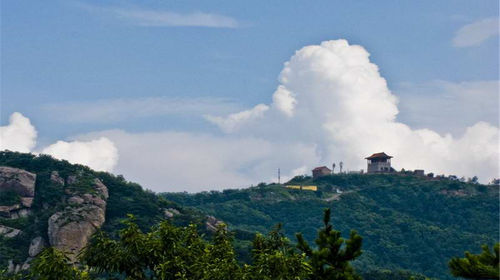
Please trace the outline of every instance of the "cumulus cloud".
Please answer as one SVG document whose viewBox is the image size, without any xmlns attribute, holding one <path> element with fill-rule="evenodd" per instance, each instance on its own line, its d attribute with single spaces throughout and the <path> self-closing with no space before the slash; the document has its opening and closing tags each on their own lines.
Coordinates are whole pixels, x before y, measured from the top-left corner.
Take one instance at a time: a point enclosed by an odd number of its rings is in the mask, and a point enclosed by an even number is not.
<svg viewBox="0 0 500 280">
<path fill-rule="evenodd" d="M 223 131 L 228 132 L 232 132 L 238 129 L 242 125 L 246 123 L 250 122 L 263 117 L 264 113 L 269 109 L 269 106 L 262 104 L 260 104 L 251 109 L 231 114 L 226 117 L 215 116 L 207 115 L 205 117 L 208 121 L 213 123 L 219 126 Z"/>
<path fill-rule="evenodd" d="M 103 136 L 97 139 L 84 142 L 80 141 L 64 142 L 66 141 L 59 141 L 42 149 L 41 153 L 50 155 L 58 159 L 64 159 L 72 163 L 76 163 L 85 165 L 97 171 L 112 171 L 118 160 L 118 152 L 113 142 Z"/>
<path fill-rule="evenodd" d="M 103 171 L 112 171 L 118 160 L 118 152 L 113 142 L 104 137 L 97 139 L 93 139 L 85 142 L 79 141 L 72 141 L 70 142 L 60 141 L 41 149 L 41 153 L 50 155 L 59 159 L 65 159 L 72 163 L 76 163 L 86 165 L 96 170 Z M 20 152 L 30 152 L 39 153 L 33 150 L 36 144 L 37 133 L 34 127 L 28 118 L 15 111 L 10 117 L 10 121 L 8 125 L 0 127 L 0 150 L 8 150 Z"/>
<path fill-rule="evenodd" d="M 429 129 L 413 129 L 397 120 L 398 110 L 398 99 L 390 91 L 385 79 L 380 75 L 378 67 L 369 60 L 369 53 L 361 46 L 351 45 L 345 40 L 335 40 L 302 48 L 287 62 L 280 76 L 280 84 L 277 91 L 293 97 L 293 115 L 286 121 L 277 117 L 272 112 L 260 121 L 267 130 L 250 129 L 243 129 L 234 134 L 242 136 L 249 133 L 265 137 L 275 130 L 286 127 L 288 139 L 295 137 L 296 141 L 316 144 L 316 152 L 323 162 L 327 162 L 343 160 L 347 168 L 354 169 L 366 168 L 363 158 L 371 153 L 383 151 L 396 157 L 393 162 L 396 168 L 416 169 L 420 168 L 437 173 L 456 174 L 462 176 L 479 176 L 486 180 L 493 177 L 498 177 L 498 127 L 484 122 L 479 122 L 466 129 L 465 133 L 459 137 L 454 137 L 450 134 L 441 134 Z M 474 98 L 482 98 L 481 93 L 477 93 Z M 284 111 L 278 106 L 272 106 L 278 111 Z M 453 92 L 454 86 L 447 85 Z M 302 136 L 306 132 L 312 136 Z"/>
<path fill-rule="evenodd" d="M 293 114 L 294 109 L 297 102 L 296 100 L 290 91 L 289 91 L 284 87 L 280 85 L 277 89 L 273 95 L 273 106 L 278 110 L 287 116 L 291 117 Z"/>
<path fill-rule="evenodd" d="M 21 114 L 16 112 L 10 116 L 8 125 L 0 127 L 0 150 L 7 150 L 23 152 L 28 152 L 36 145 L 37 132 L 34 127 L 31 123 L 29 119 L 25 117 Z"/>
<path fill-rule="evenodd" d="M 466 25 L 460 28 L 456 33 L 454 37 L 452 42 L 455 47 L 468 47 L 477 46 L 481 44 L 490 38 L 498 36 L 499 32 L 499 18 L 486 18 Z"/>
<path fill-rule="evenodd" d="M 152 133 L 132 133 L 119 130 L 104 131 L 76 137 L 77 143 L 88 143 L 87 151 L 100 151 L 99 147 L 89 148 L 91 142 L 104 137 L 113 143 L 121 156 L 113 170 L 156 191 L 194 191 L 244 186 L 277 179 L 277 169 L 281 167 L 282 179 L 308 172 L 314 167 L 344 161 L 344 170 L 357 170 L 366 168 L 365 156 L 382 151 L 394 156 L 393 165 L 396 169 L 424 169 L 429 172 L 470 177 L 477 175 L 483 182 L 498 176 L 499 144 L 498 124 L 479 113 L 468 119 L 467 129 L 453 135 L 445 131 L 444 126 L 437 131 L 434 127 L 411 127 L 399 117 L 398 98 L 390 91 L 386 81 L 380 74 L 378 67 L 370 61 L 370 55 L 363 47 L 349 44 L 346 40 L 334 40 L 315 45 L 307 46 L 297 51 L 284 66 L 279 77 L 279 82 L 270 105 L 260 104 L 251 109 L 222 116 L 206 116 L 208 121 L 220 127 L 224 134 L 167 131 Z M 443 112 L 435 114 L 431 120 L 439 123 L 443 117 L 448 123 L 455 118 L 459 121 L 469 117 L 447 114 L 447 106 L 459 108 L 459 102 L 467 102 L 473 109 L 464 109 L 462 113 L 469 115 L 478 110 L 488 111 L 488 117 L 495 112 L 489 103 L 499 102 L 492 94 L 498 86 L 497 81 L 468 83 L 435 82 L 432 88 L 439 90 L 441 94 L 421 94 L 420 107 L 432 107 L 426 98 L 438 97 L 439 107 Z M 71 150 L 79 145 L 68 145 L 63 142 L 54 144 L 48 152 L 66 157 L 82 154 Z M 401 108 L 406 110 L 409 104 L 402 95 Z M 100 145 L 113 149 L 102 140 Z M 432 113 L 421 109 L 422 115 Z M 113 153 L 109 153 L 109 158 L 113 158 Z"/>
</svg>

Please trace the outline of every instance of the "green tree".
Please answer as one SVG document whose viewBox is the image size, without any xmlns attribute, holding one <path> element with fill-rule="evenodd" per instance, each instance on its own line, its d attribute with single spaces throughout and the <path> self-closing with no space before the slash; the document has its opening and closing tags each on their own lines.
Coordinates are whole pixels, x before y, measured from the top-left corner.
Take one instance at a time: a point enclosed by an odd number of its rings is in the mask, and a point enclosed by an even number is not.
<svg viewBox="0 0 500 280">
<path fill-rule="evenodd" d="M 246 267 L 247 273 L 246 279 L 262 280 L 281 279 L 285 280 L 300 279 L 307 279 L 310 273 L 310 269 L 305 259 L 305 255 L 297 253 L 291 245 L 289 239 L 285 237 L 281 230 L 283 229 L 279 223 L 273 230 L 269 232 L 267 236 L 257 233 L 252 243 L 253 247 L 252 252 L 252 265 Z"/>
<path fill-rule="evenodd" d="M 215 279 L 236 279 L 240 278 L 241 269 L 237 262 L 229 233 L 224 225 L 219 226 L 211 242 L 206 241 L 199 234 L 195 225 L 190 225 L 186 227 L 177 227 L 165 221 L 153 227 L 150 233 L 142 233 L 135 222 L 132 215 L 125 222 L 126 227 L 120 231 L 119 240 L 112 240 L 102 233 L 95 234 L 89 246 L 83 252 L 81 258 L 85 263 L 100 273 L 118 274 L 123 275 L 129 279 L 198 279 L 202 280 Z"/>
<path fill-rule="evenodd" d="M 362 279 L 354 271 L 350 262 L 361 255 L 362 237 L 354 231 L 351 231 L 349 240 L 342 238 L 340 231 L 335 231 L 330 223 L 330 209 L 325 209 L 323 221 L 324 227 L 318 232 L 318 236 L 315 242 L 318 249 L 312 249 L 304 239 L 301 233 L 297 234 L 298 243 L 297 247 L 306 255 L 312 270 L 312 275 L 310 279 L 317 280 L 325 279 L 332 280 L 353 280 Z"/>
<path fill-rule="evenodd" d="M 482 252 L 476 255 L 466 251 L 465 254 L 465 258 L 461 258 L 455 257 L 450 260 L 449 265 L 450 270 L 453 276 L 457 277 L 461 277 L 469 279 L 500 279 L 499 272 L 499 243 L 495 243 L 492 253 L 487 245 L 482 245 Z"/>
<path fill-rule="evenodd" d="M 236 254 L 232 242 L 233 240 L 231 235 L 228 231 L 226 225 L 220 223 L 212 239 L 212 243 L 206 246 L 203 254 L 194 267 L 194 271 L 200 272 L 195 277 L 195 279 L 211 280 L 212 279 L 229 280 L 242 278 L 242 271 L 236 259 Z"/>
<path fill-rule="evenodd" d="M 32 263 L 29 276 L 29 279 L 46 280 L 75 279 L 77 280 L 90 279 L 87 272 L 83 272 L 79 270 L 72 264 L 67 256 L 62 252 L 52 247 L 44 249 Z"/>
</svg>

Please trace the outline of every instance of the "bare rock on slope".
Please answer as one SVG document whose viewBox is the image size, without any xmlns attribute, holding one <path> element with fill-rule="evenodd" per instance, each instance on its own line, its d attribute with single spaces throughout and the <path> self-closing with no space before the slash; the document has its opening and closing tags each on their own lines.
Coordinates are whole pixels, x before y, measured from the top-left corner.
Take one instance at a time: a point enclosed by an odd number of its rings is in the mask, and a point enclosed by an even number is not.
<svg viewBox="0 0 500 280">
<path fill-rule="evenodd" d="M 4 166 L 0 166 L 0 192 L 7 191 L 14 191 L 19 195 L 23 197 L 34 197 L 35 193 L 35 188 L 36 174 L 21 169 Z"/>
<path fill-rule="evenodd" d="M 28 252 L 30 257 L 34 257 L 38 255 L 45 247 L 45 242 L 43 238 L 39 236 L 34 238 L 33 238 L 30 244 L 29 250 Z"/>
<path fill-rule="evenodd" d="M 207 220 L 205 224 L 207 230 L 212 232 L 216 232 L 219 225 L 224 224 L 223 221 L 221 221 L 217 219 L 213 216 L 207 216 Z"/>
<path fill-rule="evenodd" d="M 60 250 L 66 252 L 72 261 L 76 261 L 76 257 L 81 250 L 88 242 L 90 237 L 97 229 L 101 227 L 105 220 L 106 200 L 108 196 L 108 191 L 106 186 L 100 180 L 95 179 L 92 188 L 94 192 L 82 194 L 75 194 L 67 200 L 75 203 L 69 205 L 62 211 L 57 212 L 50 217 L 48 223 L 48 233 L 50 245 L 55 247 Z"/>
</svg>

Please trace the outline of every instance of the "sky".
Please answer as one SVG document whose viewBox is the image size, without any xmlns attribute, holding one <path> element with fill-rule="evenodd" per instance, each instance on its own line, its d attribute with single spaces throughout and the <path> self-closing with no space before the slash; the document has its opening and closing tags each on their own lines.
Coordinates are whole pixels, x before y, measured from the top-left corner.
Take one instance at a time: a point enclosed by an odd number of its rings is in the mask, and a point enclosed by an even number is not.
<svg viewBox="0 0 500 280">
<path fill-rule="evenodd" d="M 1 42 L 0 149 L 46 154 L 124 176 L 154 191 L 197 191 L 244 187 L 277 180 L 277 168 L 281 169 L 282 179 L 309 173 L 315 166 L 344 162 L 344 170 L 355 171 L 366 168 L 365 156 L 384 151 L 392 156 L 395 169 L 424 169 L 428 172 L 465 177 L 478 176 L 483 183 L 499 176 L 499 3 L 493 1 L 314 1 L 232 1 L 21 1 L 1 1 Z"/>
</svg>

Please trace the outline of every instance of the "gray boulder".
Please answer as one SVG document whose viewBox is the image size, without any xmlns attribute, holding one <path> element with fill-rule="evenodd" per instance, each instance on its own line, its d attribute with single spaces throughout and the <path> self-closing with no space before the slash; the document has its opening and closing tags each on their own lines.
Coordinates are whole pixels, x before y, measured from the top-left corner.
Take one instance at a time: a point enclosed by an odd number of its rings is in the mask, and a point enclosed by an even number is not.
<svg viewBox="0 0 500 280">
<path fill-rule="evenodd" d="M 10 190 L 15 192 L 21 196 L 26 197 L 34 197 L 35 192 L 35 188 L 36 174 L 21 169 L 4 166 L 0 166 L 0 192 Z"/>
<path fill-rule="evenodd" d="M 44 239 L 42 237 L 38 236 L 33 239 L 32 240 L 30 244 L 29 250 L 28 252 L 30 257 L 34 257 L 36 256 L 46 247 Z"/>
<path fill-rule="evenodd" d="M 60 176 L 58 172 L 59 171 L 52 171 L 51 173 L 50 180 L 54 183 L 62 185 L 65 185 L 65 180 L 62 178 Z"/>
</svg>

